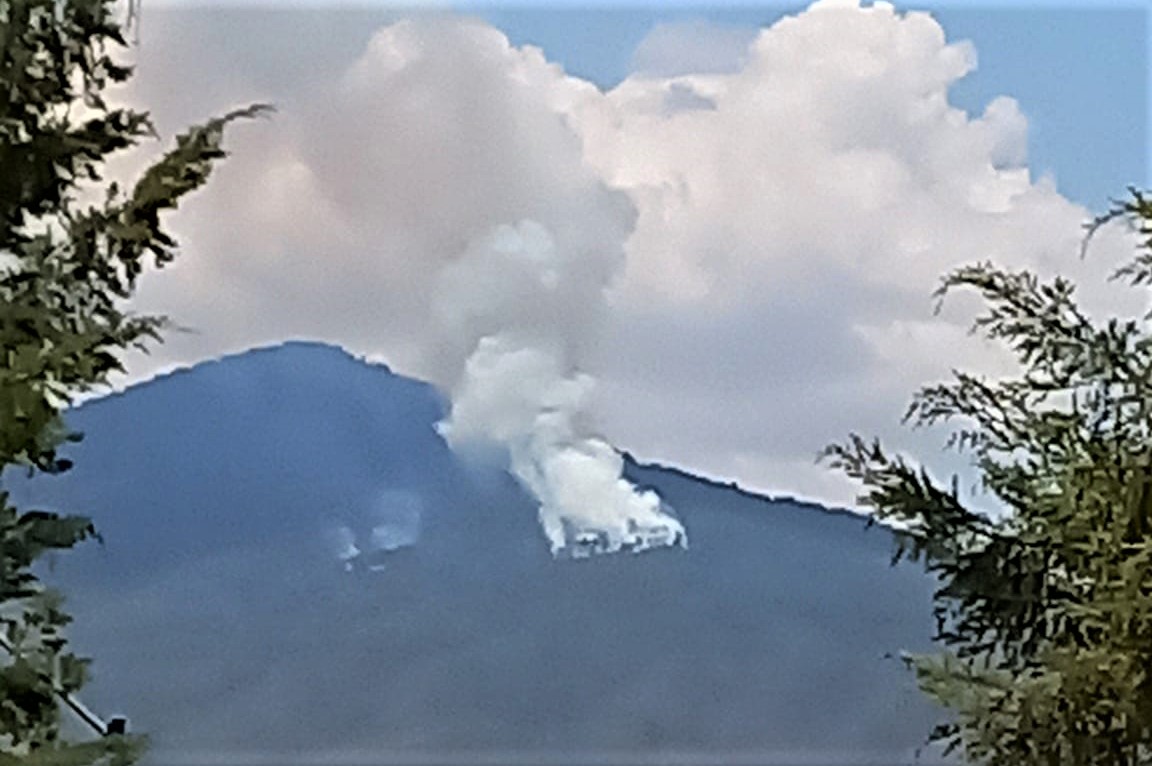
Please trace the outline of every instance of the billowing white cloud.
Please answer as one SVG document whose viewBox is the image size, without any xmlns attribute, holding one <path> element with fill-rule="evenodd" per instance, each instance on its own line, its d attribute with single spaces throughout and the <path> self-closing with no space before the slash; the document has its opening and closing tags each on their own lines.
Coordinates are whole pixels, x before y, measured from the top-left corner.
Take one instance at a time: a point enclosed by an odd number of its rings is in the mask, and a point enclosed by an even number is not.
<svg viewBox="0 0 1152 766">
<path fill-rule="evenodd" d="M 319 42 L 310 76 L 285 77 L 268 55 L 246 70 L 239 52 L 217 70 L 208 39 L 191 38 L 159 11 L 151 19 L 134 96 L 144 99 L 160 120 L 186 120 L 192 98 L 176 84 L 197 81 L 194 101 L 200 115 L 223 111 L 245 97 L 274 99 L 281 110 L 271 123 L 238 127 L 228 139 L 234 153 L 210 184 L 173 219 L 185 251 L 174 267 L 147 277 L 135 307 L 169 314 L 198 333 L 174 336 L 153 360 L 134 362 L 133 375 L 291 336 L 329 340 L 457 392 L 453 430 L 487 432 L 472 414 L 488 407 L 521 439 L 535 416 L 518 385 L 535 379 L 554 410 L 573 414 L 556 444 L 584 445 L 547 469 L 557 471 L 603 449 L 597 429 L 620 448 L 761 489 L 848 504 L 855 488 L 812 461 L 818 449 L 856 429 L 922 455 L 943 440 L 902 430 L 898 421 L 913 390 L 959 367 L 997 374 L 1012 369 L 1005 353 L 965 334 L 977 303 L 959 296 L 935 317 L 930 293 L 948 268 L 980 260 L 1074 275 L 1097 310 L 1142 311 L 1141 296 L 1101 284 L 1108 268 L 1131 253 L 1132 239 L 1115 228 L 1102 233 L 1088 261 L 1076 259 L 1086 211 L 1028 172 L 1026 110 L 1005 96 L 974 117 L 950 105 L 947 90 L 976 66 L 976 52 L 924 13 L 899 13 L 886 3 L 821 2 L 762 31 L 724 62 L 715 35 L 658 32 L 639 50 L 644 69 L 607 93 L 565 73 L 534 47 L 514 48 L 500 32 L 477 21 L 436 14 L 384 26 L 361 48 Z M 701 74 L 668 67 L 676 45 Z M 961 461 L 943 457 L 929 464 L 950 469 Z"/>
<path fill-rule="evenodd" d="M 976 53 L 968 43 L 948 43 L 941 27 L 926 13 L 901 14 L 883 2 L 866 9 L 847 3 L 820 3 L 763 31 L 750 47 L 744 68 L 730 74 L 668 77 L 636 76 L 574 114 L 590 160 L 613 184 L 632 193 L 640 214 L 630 243 L 626 276 L 612 293 L 619 326 L 598 361 L 613 389 L 600 405 L 614 436 L 639 452 L 765 488 L 849 503 L 856 489 L 811 462 L 818 449 L 854 430 L 880 434 L 896 445 L 931 455 L 943 439 L 897 430 L 905 404 L 918 386 L 946 378 L 953 367 L 1000 375 L 1013 369 L 1005 352 L 966 333 L 976 304 L 957 296 L 935 317 L 930 294 L 943 273 L 956 266 L 986 259 L 1043 273 L 1072 272 L 1085 284 L 1089 304 L 1101 310 L 1140 311 L 1141 296 L 1100 285 L 1108 267 L 1131 252 L 1129 240 L 1109 230 L 1083 264 L 1075 259 L 1087 212 L 1059 195 L 1046 179 L 1033 180 L 1026 166 L 1027 122 L 1015 100 L 999 97 L 975 118 L 948 104 L 948 88 L 976 65 Z M 668 109 L 674 90 L 694 92 L 709 105 L 696 109 Z M 948 471 L 963 467 L 963 461 L 945 456 L 928 462 Z M 658 416 L 665 409 L 677 411 L 675 426 Z"/>
<path fill-rule="evenodd" d="M 632 69 L 639 75 L 656 77 L 673 77 L 682 75 L 738 72 L 745 63 L 747 46 L 755 38 L 757 31 L 748 27 L 720 25 L 701 20 L 658 23 L 646 36 L 634 52 L 632 59 Z"/>
</svg>

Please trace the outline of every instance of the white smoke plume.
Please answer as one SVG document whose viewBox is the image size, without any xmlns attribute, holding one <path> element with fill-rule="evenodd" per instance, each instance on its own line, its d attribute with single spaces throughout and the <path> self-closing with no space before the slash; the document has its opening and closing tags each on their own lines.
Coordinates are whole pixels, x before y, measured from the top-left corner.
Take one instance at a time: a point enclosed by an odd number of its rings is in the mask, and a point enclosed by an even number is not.
<svg viewBox="0 0 1152 766">
<path fill-rule="evenodd" d="M 131 377 L 292 338 L 328 341 L 455 393 L 453 443 L 511 439 L 508 425 L 476 425 L 482 363 L 522 364 L 549 376 L 524 425 L 565 404 L 573 447 L 599 430 L 636 455 L 751 489 L 852 506 L 859 487 L 811 457 L 850 431 L 873 434 L 909 454 L 936 455 L 943 437 L 935 429 L 907 432 L 899 423 L 908 398 L 919 386 L 950 378 L 950 367 L 996 375 L 1013 368 L 1000 349 L 966 333 L 978 302 L 960 294 L 935 316 L 930 294 L 942 272 L 988 258 L 1007 267 L 1069 273 L 1086 303 L 1120 314 L 1142 314 L 1144 294 L 1114 284 L 1090 294 L 1113 264 L 1135 253 L 1123 231 L 1101 231 L 1087 260 L 1076 259 L 1089 211 L 1060 195 L 1057 184 L 1027 165 L 1029 103 L 998 97 L 979 115 L 956 107 L 951 91 L 977 66 L 977 47 L 954 36 L 927 13 L 899 11 L 889 3 L 823 2 L 750 32 L 693 23 L 658 29 L 636 52 L 637 73 L 606 91 L 565 72 L 533 46 L 518 47 L 486 23 L 443 14 L 380 18 L 374 31 L 358 14 L 152 13 L 125 104 L 150 110 L 165 137 L 206 116 L 261 99 L 278 105 L 276 119 L 236 128 L 226 142 L 233 154 L 171 220 L 183 254 L 169 268 L 145 275 L 132 310 L 167 315 L 196 333 L 174 333 L 150 355 L 129 359 Z M 503 225 L 522 239 L 534 237 L 532 220 L 553 244 L 545 264 L 491 250 Z M 516 382 L 489 385 L 512 400 Z M 595 373 L 594 388 L 577 373 Z"/>
<path fill-rule="evenodd" d="M 450 387 L 452 410 L 440 430 L 454 447 L 496 444 L 507 451 L 510 471 L 538 498 L 541 524 L 554 554 L 582 555 L 685 544 L 685 532 L 680 522 L 663 510 L 659 499 L 652 491 L 640 492 L 622 477 L 622 456 L 606 442 L 591 435 L 586 418 L 587 399 L 595 380 L 577 370 L 574 357 L 584 336 L 604 309 L 604 289 L 610 279 L 612 262 L 566 250 L 541 223 L 526 219 L 514 225 L 499 225 L 474 241 L 459 260 L 443 270 L 433 296 L 446 344 L 461 349 L 466 356 L 457 380 Z M 565 307 L 579 306 L 582 317 L 572 317 Z M 601 268 L 588 270 L 596 262 Z"/>
</svg>

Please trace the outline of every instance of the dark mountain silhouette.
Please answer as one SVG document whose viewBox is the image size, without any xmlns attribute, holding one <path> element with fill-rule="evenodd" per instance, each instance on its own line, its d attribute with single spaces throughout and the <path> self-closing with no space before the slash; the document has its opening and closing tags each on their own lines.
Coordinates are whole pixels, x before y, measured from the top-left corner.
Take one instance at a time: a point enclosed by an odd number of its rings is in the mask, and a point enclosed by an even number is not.
<svg viewBox="0 0 1152 766">
<path fill-rule="evenodd" d="M 153 739 L 152 761 L 170 763 L 593 763 L 909 763 L 935 718 L 902 665 L 884 654 L 929 647 L 931 582 L 917 566 L 889 567 L 892 534 L 853 515 L 785 499 L 768 499 L 672 469 L 626 461 L 629 478 L 660 493 L 688 528 L 689 548 L 553 561 L 537 524 L 534 503 L 504 471 L 463 465 L 433 430 L 446 405 L 433 388 L 323 345 L 296 342 L 205 363 L 77 407 L 67 419 L 86 439 L 66 450 L 76 467 L 60 477 L 4 476 L 19 501 L 93 515 L 106 540 L 58 557 L 45 575 L 69 594 L 76 650 L 96 658 L 85 700 L 105 714 L 122 713 Z"/>
</svg>

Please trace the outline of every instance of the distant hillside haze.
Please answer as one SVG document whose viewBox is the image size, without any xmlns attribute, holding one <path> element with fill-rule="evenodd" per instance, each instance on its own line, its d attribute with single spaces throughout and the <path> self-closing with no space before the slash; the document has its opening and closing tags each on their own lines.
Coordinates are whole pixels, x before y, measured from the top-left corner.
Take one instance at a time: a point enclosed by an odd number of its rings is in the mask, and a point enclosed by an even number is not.
<svg viewBox="0 0 1152 766">
<path fill-rule="evenodd" d="M 295 342 L 207 362 L 81 405 L 66 418 L 86 438 L 65 450 L 76 466 L 60 477 L 3 476 L 19 503 L 92 515 L 106 540 L 57 557 L 44 571 L 70 597 L 75 648 L 96 660 L 84 701 L 105 715 L 123 714 L 153 741 L 150 763 L 870 763 L 907 764 L 937 718 L 902 665 L 884 654 L 930 648 L 932 581 L 915 565 L 890 566 L 891 532 L 851 514 L 757 496 L 669 469 L 627 461 L 626 477 L 658 492 L 686 528 L 689 546 L 561 561 L 551 557 L 530 496 L 500 467 L 466 464 L 451 452 L 433 427 L 445 414 L 445 400 L 431 387 L 322 344 Z"/>
</svg>

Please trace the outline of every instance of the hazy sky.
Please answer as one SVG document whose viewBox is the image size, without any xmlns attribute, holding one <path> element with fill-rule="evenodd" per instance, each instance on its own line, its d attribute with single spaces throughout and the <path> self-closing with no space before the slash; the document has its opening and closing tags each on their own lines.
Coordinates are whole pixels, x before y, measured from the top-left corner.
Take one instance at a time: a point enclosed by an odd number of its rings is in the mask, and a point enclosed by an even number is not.
<svg viewBox="0 0 1152 766">
<path fill-rule="evenodd" d="M 581 289 L 563 293 L 565 359 L 596 380 L 588 405 L 596 428 L 641 459 L 662 461 L 759 489 L 846 504 L 854 488 L 812 461 L 817 449 L 854 431 L 879 435 L 943 468 L 956 463 L 934 455 L 943 436 L 904 432 L 898 421 L 914 389 L 945 377 L 952 366 L 996 373 L 1008 370 L 1004 356 L 965 334 L 975 304 L 958 299 L 934 317 L 930 294 L 943 270 L 982 259 L 1081 276 L 1087 301 L 1096 311 L 1144 308 L 1144 297 L 1100 286 L 1105 269 L 1132 251 L 1120 230 L 1107 231 L 1086 264 L 1075 259 L 1083 221 L 1130 185 L 1147 182 L 1147 8 L 1002 3 L 912 12 L 917 6 L 823 2 L 815 6 L 631 7 L 622 8 L 473 6 L 453 12 L 316 3 L 312 8 L 197 6 L 145 2 L 136 80 L 120 98 L 153 111 L 162 134 L 239 104 L 268 99 L 280 109 L 274 119 L 238 126 L 227 139 L 233 154 L 209 185 L 171 219 L 184 249 L 176 265 L 146 278 L 135 306 L 193 328 L 132 365 L 135 380 L 160 369 L 287 338 L 324 339 L 451 388 L 455 379 L 442 349 L 453 342 L 436 319 L 445 274 L 485 232 L 530 218 L 548 226 Z M 586 311 L 590 287 L 608 274 L 604 311 Z"/>
</svg>

